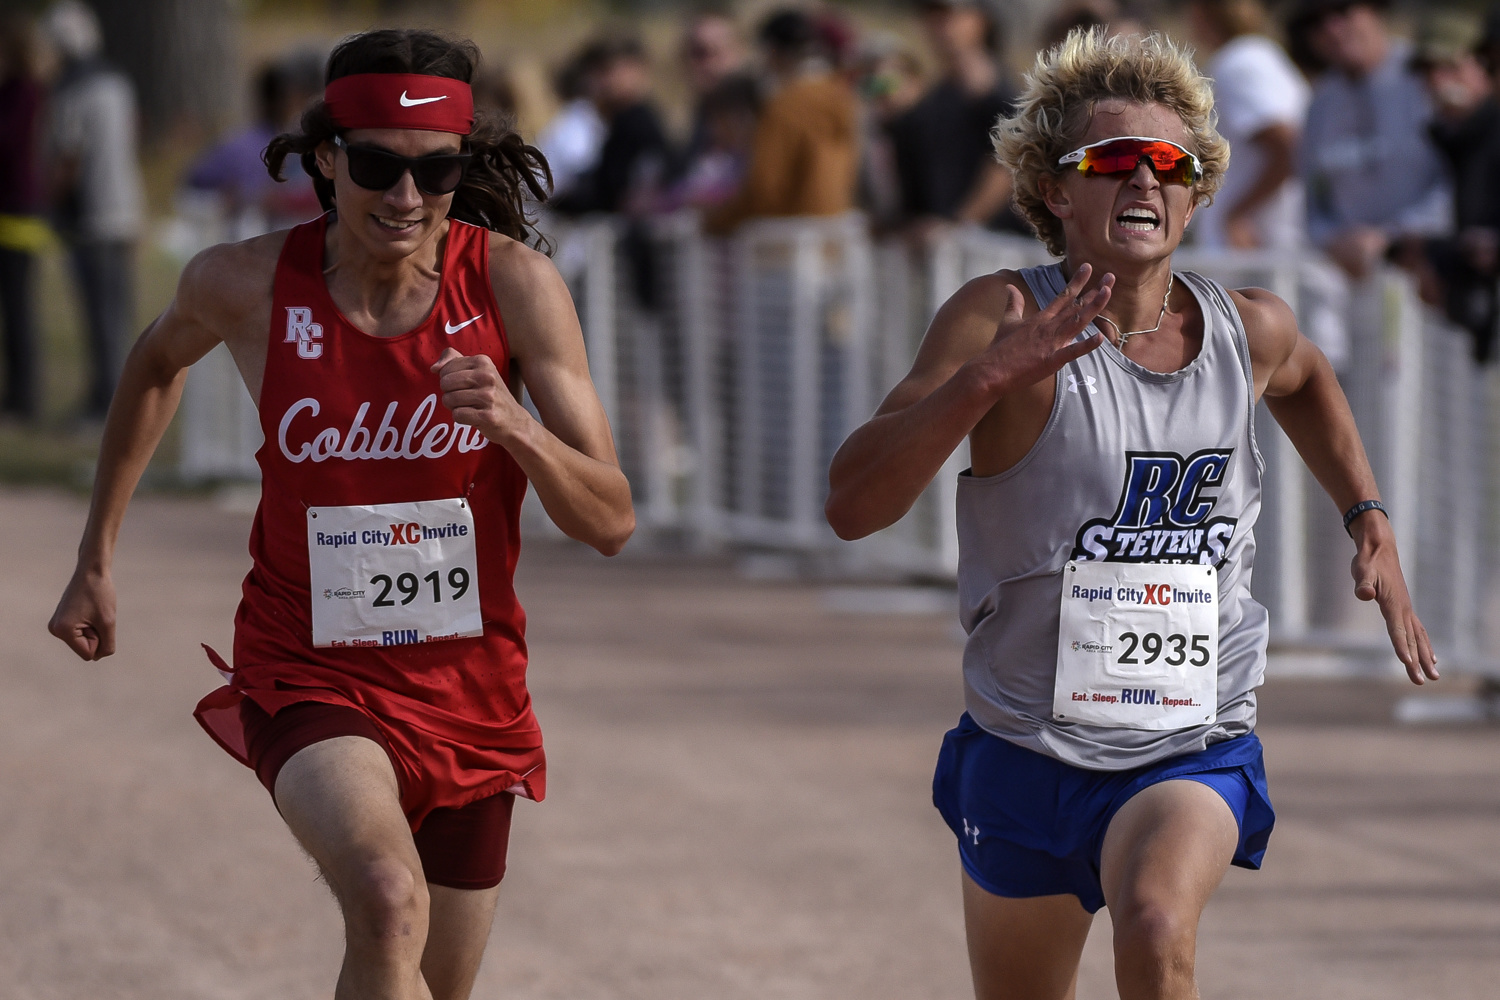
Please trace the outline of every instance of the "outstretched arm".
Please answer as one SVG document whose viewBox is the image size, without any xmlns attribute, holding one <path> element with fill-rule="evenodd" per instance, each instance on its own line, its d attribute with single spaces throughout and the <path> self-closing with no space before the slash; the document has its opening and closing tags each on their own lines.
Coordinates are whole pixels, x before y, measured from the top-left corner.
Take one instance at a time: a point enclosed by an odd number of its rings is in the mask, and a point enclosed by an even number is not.
<svg viewBox="0 0 1500 1000">
<path fill-rule="evenodd" d="M 1113 281 L 1107 274 L 1096 289 L 1076 302 L 1089 280 L 1092 268 L 1084 263 L 1061 294 L 1044 309 L 1027 318 L 1023 294 L 1012 284 L 1006 285 L 1004 310 L 997 323 L 980 300 L 992 292 L 972 282 L 947 302 L 932 322 L 909 375 L 891 391 L 872 419 L 853 432 L 836 453 L 830 469 L 830 494 L 824 509 L 830 524 L 842 539 L 858 539 L 893 524 L 908 511 L 951 454 L 1002 396 L 1051 376 L 1065 364 L 1099 346 L 1100 335 L 1074 343 L 1074 338 L 1093 320 L 1108 301 Z"/>
<path fill-rule="evenodd" d="M 49 623 L 48 630 L 84 660 L 99 660 L 115 651 L 115 593 L 112 581 L 112 558 L 127 504 L 179 403 L 188 367 L 220 342 L 204 310 L 217 284 L 202 254 L 183 273 L 176 298 L 137 341 L 128 356 L 106 420 L 89 511 L 73 575 Z"/>
<path fill-rule="evenodd" d="M 1245 322 L 1257 380 L 1270 411 L 1341 513 L 1363 500 L 1379 499 L 1379 492 L 1348 402 L 1326 357 L 1298 331 L 1294 315 L 1281 299 L 1258 288 L 1233 293 Z M 1414 684 L 1439 677 L 1431 642 L 1414 610 L 1399 561 L 1394 534 L 1386 517 L 1376 510 L 1359 515 L 1349 526 L 1357 549 L 1351 566 L 1358 599 L 1377 601 L 1395 651 Z"/>
<path fill-rule="evenodd" d="M 548 515 L 564 533 L 610 556 L 620 551 L 636 526 L 628 482 L 619 467 L 608 421 L 590 377 L 582 334 L 569 292 L 555 268 L 543 255 L 502 237 L 492 238 L 491 280 L 502 308 L 511 351 L 541 419 L 538 423 L 513 395 L 491 359 L 482 355 L 466 357 L 449 348 L 435 364 L 444 405 L 452 411 L 456 422 L 478 428 L 490 440 L 508 450 L 527 475 Z"/>
</svg>

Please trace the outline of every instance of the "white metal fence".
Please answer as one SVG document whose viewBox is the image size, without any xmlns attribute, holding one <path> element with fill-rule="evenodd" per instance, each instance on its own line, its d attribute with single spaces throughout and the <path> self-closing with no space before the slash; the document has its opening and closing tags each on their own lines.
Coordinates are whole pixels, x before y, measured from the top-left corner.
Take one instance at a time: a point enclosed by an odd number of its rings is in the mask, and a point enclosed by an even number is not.
<svg viewBox="0 0 1500 1000">
<path fill-rule="evenodd" d="M 954 503 L 957 472 L 967 464 L 961 447 L 906 519 L 855 544 L 838 541 L 821 516 L 832 452 L 907 369 L 931 314 L 964 280 L 1005 267 L 1031 266 L 1049 259 L 1036 242 L 960 229 L 917 256 L 903 242 L 872 242 L 861 217 L 765 220 L 747 224 L 730 239 L 705 238 L 687 216 L 631 226 L 614 218 L 548 227 L 558 246 L 554 260 L 573 291 L 594 375 L 634 491 L 643 542 L 669 535 L 696 547 L 751 546 L 789 553 L 847 574 L 952 577 L 957 561 Z M 1301 324 L 1336 361 L 1387 501 L 1424 619 L 1448 662 L 1491 673 L 1499 665 L 1489 653 L 1500 534 L 1495 518 L 1500 431 L 1493 379 L 1471 364 L 1465 336 L 1421 307 L 1404 275 L 1387 271 L 1351 288 L 1320 258 L 1264 254 L 1198 255 L 1183 251 L 1176 262 L 1232 286 L 1266 286 L 1293 305 Z M 1376 652 L 1384 641 L 1377 613 L 1350 596 L 1349 545 L 1333 509 L 1262 406 L 1256 430 L 1268 467 L 1254 589 L 1271 610 L 1276 640 L 1283 648 Z M 182 472 L 192 478 L 253 476 L 259 434 L 250 402 L 221 348 L 194 371 L 186 395 Z"/>
</svg>

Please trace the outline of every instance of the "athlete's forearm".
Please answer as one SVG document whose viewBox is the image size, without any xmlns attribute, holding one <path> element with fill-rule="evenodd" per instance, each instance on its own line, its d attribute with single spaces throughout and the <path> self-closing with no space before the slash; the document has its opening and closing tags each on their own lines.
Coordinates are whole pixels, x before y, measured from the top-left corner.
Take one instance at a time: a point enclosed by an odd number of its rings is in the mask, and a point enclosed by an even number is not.
<svg viewBox="0 0 1500 1000">
<path fill-rule="evenodd" d="M 149 331 L 137 343 L 128 356 L 107 417 L 96 470 L 89 515 L 79 549 L 78 568 L 95 572 L 108 572 L 126 507 L 178 406 L 187 372 L 152 356 L 148 343 Z"/>
<path fill-rule="evenodd" d="M 1380 498 L 1376 481 L 1347 400 L 1330 365 L 1320 354 L 1312 372 L 1300 388 L 1284 397 L 1266 397 L 1267 406 L 1310 470 L 1341 512 L 1361 500 Z"/>
<path fill-rule="evenodd" d="M 529 414 L 497 441 L 509 452 L 528 477 L 549 517 L 565 534 L 611 556 L 620 551 L 633 532 L 635 521 L 628 480 L 616 465 L 592 457 L 568 445 Z"/>
<path fill-rule="evenodd" d="M 861 538 L 897 522 L 909 510 L 963 440 L 994 405 L 999 395 L 973 365 L 965 365 L 933 393 L 905 408 L 874 417 L 852 433 L 836 453 L 829 471 L 830 491 L 824 513 L 837 535 L 846 540 Z"/>
</svg>

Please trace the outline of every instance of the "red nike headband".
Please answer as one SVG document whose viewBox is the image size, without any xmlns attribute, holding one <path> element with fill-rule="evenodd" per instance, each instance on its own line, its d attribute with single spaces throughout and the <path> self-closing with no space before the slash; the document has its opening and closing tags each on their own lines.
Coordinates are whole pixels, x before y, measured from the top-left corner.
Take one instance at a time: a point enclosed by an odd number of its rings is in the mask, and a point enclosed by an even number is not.
<svg viewBox="0 0 1500 1000">
<path fill-rule="evenodd" d="M 334 122 L 340 129 L 385 128 L 429 130 L 468 135 L 473 128 L 473 104 L 471 87 L 463 81 L 447 77 L 411 74 L 364 73 L 337 78 L 325 87 L 324 101 Z"/>
</svg>

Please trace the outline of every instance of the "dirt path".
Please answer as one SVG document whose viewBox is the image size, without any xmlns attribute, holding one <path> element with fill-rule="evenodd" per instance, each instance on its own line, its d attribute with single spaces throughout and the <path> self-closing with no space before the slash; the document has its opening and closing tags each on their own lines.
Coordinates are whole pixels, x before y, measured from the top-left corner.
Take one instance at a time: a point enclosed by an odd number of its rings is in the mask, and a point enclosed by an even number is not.
<svg viewBox="0 0 1500 1000">
<path fill-rule="evenodd" d="M 532 686 L 550 750 L 549 801 L 518 804 L 509 875 L 477 998 L 572 1000 L 761 1000 L 765 998 L 958 999 L 968 995 L 953 843 L 927 798 L 937 741 L 959 713 L 958 651 L 948 616 L 835 614 L 817 586 L 744 582 L 723 566 L 630 558 L 609 562 L 573 548 L 534 545 L 522 559 L 522 596 L 531 614 Z M 147 499 L 131 511 L 119 557 L 120 654 L 101 665 L 78 664 L 43 628 L 69 570 L 84 507 L 75 497 L 0 491 L 0 691 L 0 996 L 17 999 L 327 998 L 340 953 L 337 912 L 252 775 L 217 749 L 189 717 L 194 702 L 218 682 L 196 643 L 228 649 L 249 520 L 205 502 Z M 1500 965 L 1500 728 L 1409 730 L 1386 724 L 1392 691 L 1381 685 L 1277 681 L 1265 689 L 1262 731 L 1279 821 L 1263 873 L 1232 870 L 1203 921 L 1200 972 L 1204 997 L 1340 1000 L 1493 997 Z M 1087 952 L 1079 1000 L 1113 997 L 1107 921 L 1101 913 Z"/>
</svg>

